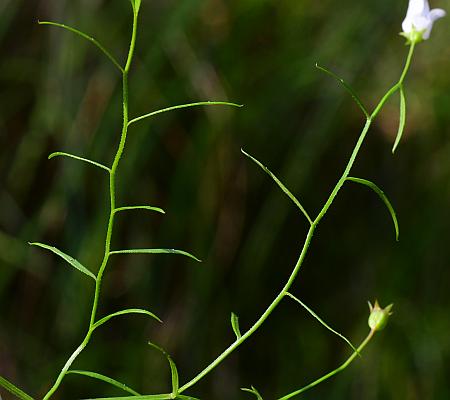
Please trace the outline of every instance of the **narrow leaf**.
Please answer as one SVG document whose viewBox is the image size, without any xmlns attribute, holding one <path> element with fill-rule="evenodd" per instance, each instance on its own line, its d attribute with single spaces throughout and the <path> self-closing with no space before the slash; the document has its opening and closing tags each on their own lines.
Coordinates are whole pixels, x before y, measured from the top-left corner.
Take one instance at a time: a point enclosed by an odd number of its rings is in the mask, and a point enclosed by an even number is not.
<svg viewBox="0 0 450 400">
<path fill-rule="evenodd" d="M 96 280 L 96 276 L 78 261 L 72 257 L 66 254 L 55 247 L 36 242 L 32 243 L 29 243 L 30 245 L 40 247 L 49 250 L 62 258 L 71 265 L 78 270 L 83 273 L 95 280 Z"/>
<path fill-rule="evenodd" d="M 104 165 L 94 161 L 84 158 L 73 155 L 69 153 L 61 152 L 54 152 L 48 156 L 48 159 L 51 159 L 55 157 L 62 156 L 71 158 L 88 163 L 103 169 L 109 172 L 107 173 L 111 172 L 110 168 Z"/>
<path fill-rule="evenodd" d="M 396 213 L 391 203 L 387 197 L 381 189 L 377 185 L 370 181 L 364 179 L 352 177 L 348 177 L 347 180 L 367 186 L 371 189 L 379 196 L 386 206 L 391 216 L 394 226 L 396 238 L 397 242 L 399 239 L 399 226 L 397 218 Z"/>
<path fill-rule="evenodd" d="M 0 386 L 2 387 L 9 392 L 14 395 L 18 398 L 22 400 L 33 400 L 33 398 L 27 394 L 10 382 L 4 378 L 0 376 Z"/>
<path fill-rule="evenodd" d="M 83 32 L 79 30 L 64 24 L 59 23 L 50 21 L 38 21 L 38 24 L 43 25 L 48 25 L 57 27 L 65 29 L 82 37 L 90 42 L 100 49 L 113 63 L 123 74 L 124 71 L 123 69 L 117 61 L 108 50 L 104 49 L 106 48 L 100 44 L 97 40 Z"/>
<path fill-rule="evenodd" d="M 70 370 L 66 373 L 69 374 L 75 374 L 82 375 L 108 383 L 120 389 L 133 395 L 135 395 L 139 396 L 140 394 L 126 385 L 114 379 L 108 377 L 104 375 L 88 371 L 78 370 Z"/>
<path fill-rule="evenodd" d="M 226 102 L 219 102 L 207 101 L 205 102 L 200 102 L 184 104 L 170 107 L 158 110 L 141 116 L 133 119 L 129 121 L 128 125 L 135 123 L 142 120 L 153 116 L 159 114 L 174 110 L 191 107 L 202 106 L 213 106 L 222 105 L 236 107 L 243 107 L 243 105 L 239 105 L 234 103 Z"/>
<path fill-rule="evenodd" d="M 169 394 L 164 394 L 146 395 L 132 396 L 108 397 L 84 399 L 87 400 L 168 400 L 173 399 L 173 395 L 171 393 Z"/>
<path fill-rule="evenodd" d="M 171 249 L 130 249 L 126 250 L 111 251 L 109 255 L 120 254 L 171 254 L 182 255 L 190 258 L 193 259 L 198 262 L 202 261 L 189 253 L 181 250 Z"/>
<path fill-rule="evenodd" d="M 149 316 L 155 319 L 159 322 L 162 322 L 161 319 L 154 314 L 146 310 L 142 309 L 125 309 L 127 310 L 123 310 L 113 313 L 102 318 L 93 324 L 92 329 L 94 330 L 98 328 L 100 326 L 107 322 L 111 319 L 122 315 L 133 314 L 144 314 Z"/>
<path fill-rule="evenodd" d="M 402 84 L 399 89 L 400 95 L 400 116 L 398 132 L 392 149 L 392 153 L 394 154 L 399 144 L 403 134 L 406 122 L 406 102 L 404 90 Z"/>
<path fill-rule="evenodd" d="M 276 183 L 281 189 L 294 203 L 301 211 L 307 219 L 310 224 L 312 225 L 314 223 L 305 209 L 300 203 L 298 200 L 286 187 L 270 170 L 254 157 L 247 153 L 242 149 L 241 148 L 241 152 L 250 159 L 254 162 L 268 174 Z"/>
<path fill-rule="evenodd" d="M 231 322 L 232 328 L 235 334 L 237 339 L 240 339 L 242 335 L 241 334 L 239 324 L 239 318 L 236 314 L 232 312 L 231 315 Z"/>
<path fill-rule="evenodd" d="M 352 87 L 348 84 L 340 77 L 331 71 L 321 66 L 316 63 L 315 67 L 329 75 L 338 81 L 347 91 L 351 96 L 355 102 L 362 111 L 366 117 L 366 118 L 370 118 L 370 117 L 369 113 L 356 93 Z"/>
<path fill-rule="evenodd" d="M 179 385 L 179 380 L 177 368 L 174 362 L 168 353 L 162 348 L 150 342 L 147 343 L 154 348 L 162 353 L 166 358 L 169 364 L 171 372 L 172 388 L 172 394 L 174 395 L 178 395 Z"/>
<path fill-rule="evenodd" d="M 354 352 L 359 354 L 359 353 L 356 347 L 343 335 L 332 328 L 326 323 L 312 310 L 307 306 L 300 300 L 289 292 L 286 292 L 286 295 L 298 303 L 304 308 L 317 320 L 327 329 L 339 337 L 343 340 L 351 347 Z"/>
<path fill-rule="evenodd" d="M 255 387 L 251 386 L 251 388 L 241 388 L 242 391 L 250 393 L 256 396 L 257 400 L 263 400 L 262 396 L 261 395 L 256 389 Z"/>
<path fill-rule="evenodd" d="M 156 207 L 146 206 L 127 206 L 123 207 L 120 207 L 115 209 L 114 211 L 115 213 L 123 211 L 132 210 L 142 209 L 145 210 L 154 211 L 160 213 L 165 214 L 165 211 L 160 208 Z"/>
</svg>

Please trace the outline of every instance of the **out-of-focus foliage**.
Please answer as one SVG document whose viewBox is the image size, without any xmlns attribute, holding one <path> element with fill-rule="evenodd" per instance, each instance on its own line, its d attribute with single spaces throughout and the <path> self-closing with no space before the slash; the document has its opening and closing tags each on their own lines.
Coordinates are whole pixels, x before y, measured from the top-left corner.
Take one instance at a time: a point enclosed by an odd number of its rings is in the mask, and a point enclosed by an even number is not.
<svg viewBox="0 0 450 400">
<path fill-rule="evenodd" d="M 147 346 L 148 339 L 166 348 L 177 362 L 182 383 L 191 378 L 235 338 L 228 318 L 232 310 L 238 315 L 242 331 L 250 325 L 280 288 L 298 254 L 306 229 L 306 221 L 267 176 L 240 154 L 241 146 L 269 166 L 314 214 L 325 199 L 337 177 L 363 123 L 363 117 L 345 92 L 313 66 L 317 62 L 335 70 L 354 86 L 369 106 L 397 79 L 407 50 L 398 34 L 408 1 L 370 0 L 143 0 L 136 61 L 130 80 L 131 115 L 135 116 L 166 106 L 198 100 L 232 100 L 246 105 L 244 109 L 190 109 L 162 115 L 133 126 L 118 179 L 120 204 L 149 204 L 166 209 L 167 215 L 140 213 L 119 216 L 114 247 L 181 247 L 204 259 L 201 265 L 173 256 L 117 256 L 106 276 L 100 313 L 133 307 L 148 308 L 164 319 L 163 326 L 137 316 L 119 319 L 95 333 L 93 342 L 75 366 L 113 376 L 144 392 L 168 391 L 171 376 L 163 358 Z M 120 130 L 120 76 L 93 46 L 64 31 L 35 24 L 38 18 L 68 23 L 92 34 L 123 60 L 129 35 L 131 11 L 127 0 L 1 0 L 0 5 L 0 154 L 0 372 L 32 394 L 43 394 L 70 353 L 79 342 L 87 324 L 93 284 L 63 264 L 59 258 L 25 245 L 30 240 L 54 244 L 95 270 L 100 262 L 107 214 L 107 182 L 102 171 L 69 159 L 46 159 L 50 152 L 61 150 L 110 163 Z M 318 399 L 450 399 L 450 301 L 448 296 L 450 280 L 450 75 L 449 18 L 438 22 L 429 41 L 419 45 L 406 85 L 408 116 L 404 139 L 394 157 L 390 152 L 398 124 L 398 101 L 391 101 L 383 111 L 355 167 L 354 174 L 374 181 L 388 194 L 398 213 L 401 233 L 399 244 L 394 241 L 389 214 L 374 193 L 352 184 L 344 189 L 320 227 L 293 293 L 356 343 L 367 331 L 366 300 L 378 297 L 383 304 L 396 303 L 389 327 L 379 335 L 359 361 L 343 374 L 303 397 Z M 254 385 L 269 399 L 295 389 L 337 365 L 348 356 L 349 348 L 293 303 L 286 301 L 256 336 L 191 392 L 205 399 L 244 399 L 238 387 Z M 71 374 L 58 395 L 63 400 L 118 393 Z M 435 0 L 432 5 L 450 10 L 450 0 Z"/>
</svg>

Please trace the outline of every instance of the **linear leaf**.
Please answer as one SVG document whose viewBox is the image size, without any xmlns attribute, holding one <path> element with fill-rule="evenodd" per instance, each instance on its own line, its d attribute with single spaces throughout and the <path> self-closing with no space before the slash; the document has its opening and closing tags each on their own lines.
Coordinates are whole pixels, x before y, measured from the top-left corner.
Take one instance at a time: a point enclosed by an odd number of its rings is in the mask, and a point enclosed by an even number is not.
<svg viewBox="0 0 450 400">
<path fill-rule="evenodd" d="M 208 101 L 204 102 L 200 102 L 184 104 L 170 107 L 158 110 L 141 116 L 133 119 L 129 121 L 128 126 L 139 121 L 153 116 L 159 114 L 174 110 L 191 107 L 202 106 L 213 106 L 222 105 L 236 107 L 243 107 L 243 105 L 239 105 L 234 103 L 226 102 L 219 102 Z"/>
<path fill-rule="evenodd" d="M 115 209 L 114 211 L 115 213 L 123 211 L 131 210 L 135 210 L 140 209 L 158 212 L 164 214 L 165 214 L 165 211 L 160 208 L 156 207 L 146 206 L 127 206 L 123 207 L 120 207 Z"/>
<path fill-rule="evenodd" d="M 242 391 L 250 393 L 256 396 L 257 400 L 263 400 L 262 396 L 261 395 L 256 389 L 255 387 L 251 386 L 251 388 L 241 388 Z"/>
<path fill-rule="evenodd" d="M 38 21 L 38 24 L 43 25 L 48 25 L 57 27 L 65 29 L 82 37 L 90 42 L 100 49 L 113 63 L 123 74 L 124 70 L 118 62 L 106 48 L 100 44 L 97 40 L 83 32 L 79 30 L 64 24 L 59 23 L 50 21 Z"/>
<path fill-rule="evenodd" d="M 354 90 L 350 85 L 345 82 L 345 80 L 340 77 L 333 72 L 321 66 L 316 63 L 315 67 L 329 75 L 338 81 L 347 91 L 351 96 L 355 102 L 362 111 L 366 117 L 366 118 L 370 118 L 369 112 L 368 111 Z"/>
<path fill-rule="evenodd" d="M 40 243 L 36 242 L 32 242 L 34 243 L 29 243 L 30 245 L 40 247 L 49 250 L 62 258 L 71 265 L 78 270 L 83 273 L 95 280 L 96 280 L 96 276 L 78 261 L 72 257 L 66 254 L 55 247 Z"/>
<path fill-rule="evenodd" d="M 142 309 L 125 309 L 127 310 L 122 310 L 108 315 L 102 318 L 95 323 L 93 324 L 92 329 L 96 329 L 100 326 L 109 321 L 109 320 L 118 316 L 130 314 L 144 314 L 149 316 L 155 319 L 160 322 L 162 322 L 161 319 L 154 314 L 146 310 Z"/>
<path fill-rule="evenodd" d="M 190 258 L 193 259 L 198 262 L 202 261 L 189 253 L 181 250 L 171 249 L 130 249 L 126 250 L 111 251 L 109 255 L 120 254 L 171 254 L 182 255 Z"/>
<path fill-rule="evenodd" d="M 55 157 L 62 156 L 63 156 L 71 158 L 88 163 L 103 169 L 109 172 L 109 173 L 112 172 L 110 168 L 104 165 L 94 161 L 90 160 L 89 159 L 73 155 L 69 153 L 61 152 L 54 152 L 48 156 L 48 159 L 51 159 Z"/>
<path fill-rule="evenodd" d="M 24 392 L 6 379 L 0 376 L 0 386 L 2 387 L 9 392 L 14 395 L 18 398 L 22 400 L 33 400 L 33 398 Z"/>
<path fill-rule="evenodd" d="M 173 395 L 171 393 L 169 394 L 164 394 L 146 395 L 132 396 L 108 397 L 84 399 L 87 400 L 168 400 L 173 399 Z"/>
<path fill-rule="evenodd" d="M 391 203 L 383 191 L 374 183 L 370 181 L 364 179 L 352 177 L 348 177 L 347 180 L 364 185 L 372 189 L 381 199 L 387 207 L 392 219 L 394 226 L 396 238 L 397 242 L 399 239 L 399 226 L 397 218 L 396 213 Z"/>
<path fill-rule="evenodd" d="M 254 157 L 247 153 L 242 149 L 241 148 L 241 152 L 250 159 L 254 162 L 268 174 L 276 183 L 282 190 L 294 203 L 301 211 L 307 219 L 312 226 L 313 222 L 309 215 L 305 209 L 300 203 L 298 200 L 286 187 L 270 170 Z"/>
<path fill-rule="evenodd" d="M 392 149 L 392 153 L 394 154 L 398 146 L 403 135 L 404 130 L 406 122 L 406 102 L 405 95 L 403 87 L 403 85 L 401 85 L 399 89 L 400 95 L 400 116 L 398 132 Z"/>
<path fill-rule="evenodd" d="M 239 318 L 236 314 L 232 312 L 231 315 L 231 322 L 232 328 L 235 334 L 237 339 L 240 339 L 242 335 L 241 334 L 239 324 Z"/>
<path fill-rule="evenodd" d="M 139 396 L 140 394 L 126 385 L 116 380 L 101 374 L 96 373 L 88 371 L 78 370 L 70 370 L 66 373 L 69 374 L 73 374 L 82 375 L 108 383 L 124 391 L 134 395 L 138 395 Z"/>
<path fill-rule="evenodd" d="M 147 343 L 154 348 L 162 353 L 166 358 L 169 364 L 171 372 L 172 390 L 172 394 L 174 395 L 178 395 L 179 385 L 179 380 L 178 373 L 176 365 L 168 353 L 162 348 L 158 346 L 151 342 Z"/>
<path fill-rule="evenodd" d="M 312 310 L 307 306 L 300 300 L 289 292 L 286 292 L 286 295 L 298 303 L 304 308 L 317 320 L 327 329 L 339 337 L 343 340 L 351 347 L 353 351 L 359 354 L 359 353 L 356 347 L 343 335 L 332 328 L 326 323 Z"/>
</svg>

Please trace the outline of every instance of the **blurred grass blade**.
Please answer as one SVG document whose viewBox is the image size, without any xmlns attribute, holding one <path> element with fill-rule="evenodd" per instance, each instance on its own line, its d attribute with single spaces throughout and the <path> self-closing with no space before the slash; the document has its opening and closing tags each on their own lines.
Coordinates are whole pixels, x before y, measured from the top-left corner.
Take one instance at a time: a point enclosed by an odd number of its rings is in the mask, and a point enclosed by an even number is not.
<svg viewBox="0 0 450 400">
<path fill-rule="evenodd" d="M 391 203 L 387 197 L 381 189 L 377 185 L 370 181 L 364 179 L 352 177 L 348 177 L 347 180 L 364 185 L 372 189 L 381 199 L 387 207 L 392 219 L 394 226 L 396 238 L 397 242 L 399 239 L 399 226 L 397 218 L 396 213 Z"/>
<path fill-rule="evenodd" d="M 343 340 L 352 348 L 353 352 L 359 354 L 359 353 L 356 347 L 343 335 L 332 328 L 326 323 L 312 310 L 307 306 L 300 300 L 289 292 L 286 292 L 286 295 L 298 303 L 304 308 L 317 320 L 327 329 L 339 337 Z"/>
<path fill-rule="evenodd" d="M 40 247 L 48 250 L 54 253 L 62 258 L 71 265 L 78 270 L 88 276 L 95 280 L 96 280 L 96 276 L 78 261 L 72 257 L 66 254 L 55 247 L 40 243 L 36 242 L 32 242 L 34 243 L 29 243 L 30 245 Z"/>
<path fill-rule="evenodd" d="M 27 394 L 10 382 L 4 378 L 0 376 L 0 386 L 2 387 L 9 392 L 14 395 L 18 398 L 22 400 L 33 400 L 33 398 Z"/>
<path fill-rule="evenodd" d="M 250 393 L 256 396 L 257 400 L 263 400 L 262 396 L 261 395 L 256 389 L 255 387 L 251 386 L 251 388 L 241 388 L 242 391 Z"/>
<path fill-rule="evenodd" d="M 156 207 L 146 206 L 126 206 L 124 207 L 120 207 L 115 209 L 114 211 L 115 213 L 123 211 L 132 210 L 136 210 L 140 209 L 158 212 L 159 213 L 165 214 L 165 211 L 160 208 Z"/>
<path fill-rule="evenodd" d="M 110 397 L 94 398 L 84 399 L 87 400 L 169 400 L 175 398 L 170 394 L 158 394 L 154 395 L 148 395 L 130 396 Z M 181 397 L 176 397 L 179 398 Z"/>
<path fill-rule="evenodd" d="M 270 170 L 259 161 L 255 158 L 246 152 L 242 149 L 241 148 L 241 152 L 250 159 L 254 162 L 268 174 L 277 184 L 282 190 L 294 203 L 301 211 L 307 219 L 312 226 L 313 222 L 309 215 L 305 209 L 300 203 L 298 200 L 286 187 Z"/>
<path fill-rule="evenodd" d="M 43 25 L 48 25 L 57 27 L 65 29 L 82 37 L 92 43 L 100 49 L 113 63 L 123 74 L 124 70 L 122 67 L 110 52 L 95 39 L 94 38 L 79 30 L 64 24 L 59 23 L 50 21 L 38 21 L 38 24 Z"/>
<path fill-rule="evenodd" d="M 219 102 L 208 101 L 204 102 L 200 102 L 184 104 L 170 107 L 158 110 L 141 116 L 130 120 L 128 126 L 132 124 L 155 115 L 179 109 L 200 106 L 215 106 L 222 105 L 236 107 L 242 107 L 244 106 L 233 103 L 227 102 Z"/>
<path fill-rule="evenodd" d="M 181 250 L 171 249 L 127 249 L 129 250 L 124 250 L 112 251 L 109 253 L 110 255 L 119 254 L 171 254 L 182 255 L 190 258 L 193 259 L 198 262 L 202 261 L 189 253 Z"/>
<path fill-rule="evenodd" d="M 241 334 L 239 324 L 239 318 L 236 314 L 232 312 L 231 315 L 231 322 L 232 328 L 235 334 L 237 339 L 240 339 L 242 335 Z"/>
<path fill-rule="evenodd" d="M 108 377 L 104 375 L 88 371 L 78 370 L 70 370 L 66 373 L 69 374 L 73 374 L 82 375 L 108 383 L 130 394 L 139 396 L 140 394 L 126 385 L 114 379 Z"/>
<path fill-rule="evenodd" d="M 98 328 L 100 326 L 107 322 L 111 319 L 122 315 L 133 314 L 144 314 L 149 316 L 155 319 L 159 322 L 162 322 L 161 319 L 154 314 L 146 310 L 142 309 L 125 309 L 127 310 L 122 310 L 108 315 L 102 318 L 93 324 L 92 329 L 94 330 Z"/>
<path fill-rule="evenodd" d="M 55 157 L 62 156 L 71 158 L 88 163 L 103 169 L 109 172 L 108 173 L 112 172 L 111 171 L 108 167 L 104 165 L 94 161 L 67 153 L 63 152 L 54 152 L 48 156 L 48 159 L 51 159 Z"/>
<path fill-rule="evenodd" d="M 172 393 L 175 397 L 176 396 L 178 395 L 179 385 L 179 380 L 178 371 L 176 365 L 168 353 L 162 348 L 158 346 L 151 342 L 148 342 L 149 345 L 157 350 L 163 354 L 166 358 L 169 364 L 171 372 L 172 389 Z"/>
<path fill-rule="evenodd" d="M 403 85 L 401 85 L 399 89 L 400 95 L 400 116 L 398 132 L 392 149 L 392 153 L 394 154 L 398 146 L 403 135 L 404 130 L 406 122 L 406 102 L 405 95 L 403 87 Z"/>
<path fill-rule="evenodd" d="M 366 117 L 366 118 L 370 118 L 370 114 L 366 108 L 363 104 L 359 97 L 351 86 L 345 82 L 345 80 L 340 77 L 333 72 L 321 66 L 316 63 L 316 68 L 329 75 L 338 81 L 347 91 L 351 96 L 355 102 L 362 111 Z"/>
</svg>

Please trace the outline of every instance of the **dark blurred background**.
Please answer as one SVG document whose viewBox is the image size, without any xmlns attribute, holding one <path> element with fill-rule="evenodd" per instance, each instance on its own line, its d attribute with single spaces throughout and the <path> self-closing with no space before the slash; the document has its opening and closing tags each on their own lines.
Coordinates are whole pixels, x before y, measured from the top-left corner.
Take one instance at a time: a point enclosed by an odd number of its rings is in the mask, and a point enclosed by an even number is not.
<svg viewBox="0 0 450 400">
<path fill-rule="evenodd" d="M 239 314 L 242 330 L 249 327 L 283 285 L 299 253 L 308 226 L 301 214 L 262 171 L 239 153 L 242 146 L 272 169 L 315 216 L 340 174 L 364 121 L 361 113 L 338 84 L 314 68 L 316 61 L 334 70 L 352 84 L 371 109 L 399 76 L 407 50 L 399 33 L 408 1 L 330 0 L 143 0 L 136 57 L 130 81 L 131 116 L 177 104 L 201 100 L 232 100 L 246 105 L 243 109 L 195 108 L 165 114 L 132 127 L 118 178 L 118 203 L 163 206 L 167 215 L 136 212 L 118 216 L 112 247 L 173 247 L 188 250 L 204 260 L 201 265 L 177 256 L 119 256 L 112 259 L 102 294 L 100 314 L 131 307 L 149 308 L 164 320 L 163 326 L 140 316 L 122 317 L 99 330 L 74 367 L 111 375 L 144 393 L 169 392 L 169 370 L 162 356 L 146 345 L 148 339 L 166 348 L 177 362 L 183 384 L 214 359 L 234 338 L 229 321 L 231 310 Z M 110 164 L 117 145 L 121 122 L 121 83 L 115 69 L 94 46 L 63 30 L 37 25 L 37 18 L 68 23 L 93 35 L 123 61 L 130 34 L 131 9 L 128 0 L 0 0 L 0 152 L 0 373 L 35 396 L 42 396 L 86 331 L 94 284 L 51 253 L 28 247 L 28 240 L 54 244 L 96 271 L 101 260 L 108 209 L 107 179 L 102 171 L 66 158 L 46 160 L 52 151 L 66 151 Z M 402 232 L 397 244 L 388 212 L 376 196 L 365 188 L 352 184 L 345 186 L 316 234 L 301 274 L 292 291 L 329 323 L 358 343 L 367 335 L 367 300 L 378 298 L 383 305 L 395 302 L 395 313 L 387 329 L 378 335 L 360 360 L 335 379 L 304 395 L 303 399 L 380 399 L 437 400 L 450 399 L 450 245 L 450 69 L 449 18 L 436 23 L 431 39 L 419 46 L 406 84 L 408 111 L 405 138 L 394 157 L 390 151 L 398 126 L 398 96 L 391 100 L 377 119 L 352 173 L 375 181 L 388 194 L 397 211 Z M 290 392 L 340 364 L 350 354 L 347 346 L 323 328 L 295 303 L 286 300 L 259 332 L 189 393 L 212 400 L 247 398 L 238 388 L 254 384 L 268 400 Z M 71 374 L 55 398 L 70 399 L 122 394 L 101 383 Z M 431 6 L 450 9 L 450 0 L 435 0 Z"/>
</svg>

